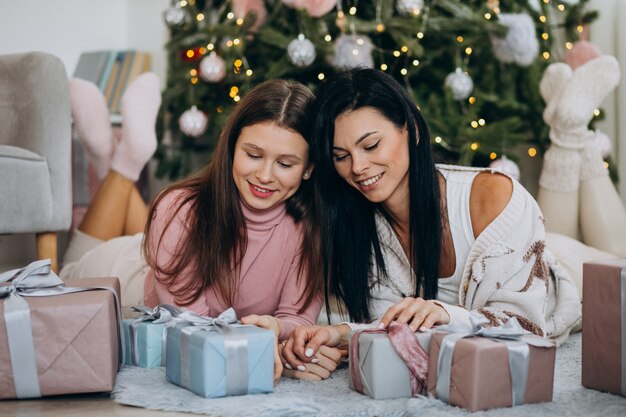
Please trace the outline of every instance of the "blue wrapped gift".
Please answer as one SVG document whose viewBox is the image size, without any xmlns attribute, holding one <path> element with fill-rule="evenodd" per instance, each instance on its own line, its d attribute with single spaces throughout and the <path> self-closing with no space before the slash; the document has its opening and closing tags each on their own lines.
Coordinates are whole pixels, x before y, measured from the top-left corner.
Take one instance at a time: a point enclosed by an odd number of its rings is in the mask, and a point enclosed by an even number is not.
<svg viewBox="0 0 626 417">
<path fill-rule="evenodd" d="M 137 366 L 145 368 L 151 368 L 165 366 L 165 357 L 161 354 L 166 348 L 166 333 L 167 327 L 171 326 L 178 318 L 182 311 L 172 306 L 166 305 L 160 305 L 152 309 L 141 306 L 133 306 L 131 309 L 142 314 L 138 318 L 123 320 L 126 348 L 126 365 Z"/>
<path fill-rule="evenodd" d="M 274 349 L 275 336 L 272 331 L 253 326 L 236 324 L 236 315 L 233 309 L 228 309 L 216 319 L 196 316 L 201 319 L 178 323 L 167 330 L 166 375 L 168 380 L 206 398 L 262 393 L 273 392 Z"/>
</svg>

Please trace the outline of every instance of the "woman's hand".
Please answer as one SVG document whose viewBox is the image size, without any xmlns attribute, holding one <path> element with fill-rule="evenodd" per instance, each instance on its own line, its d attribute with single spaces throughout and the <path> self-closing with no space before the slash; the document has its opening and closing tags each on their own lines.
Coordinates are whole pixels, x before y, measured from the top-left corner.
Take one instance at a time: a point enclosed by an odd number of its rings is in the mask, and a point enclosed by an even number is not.
<svg viewBox="0 0 626 417">
<path fill-rule="evenodd" d="M 338 348 L 339 351 L 344 351 L 347 356 L 347 336 L 350 329 L 348 325 L 326 326 L 312 325 L 314 326 L 299 326 L 295 328 L 286 342 L 282 351 L 282 356 L 285 361 L 285 366 L 294 370 L 305 371 L 307 364 L 317 364 L 321 359 L 318 355 L 321 346 L 325 346 L 331 348 Z"/>
<path fill-rule="evenodd" d="M 278 338 L 282 331 L 282 324 L 279 319 L 269 315 L 250 315 L 241 318 L 242 324 L 255 325 L 273 331 L 275 335 L 274 358 L 274 384 L 276 384 L 280 378 L 283 370 L 283 365 L 278 350 Z"/>
<path fill-rule="evenodd" d="M 320 381 L 328 378 L 341 362 L 343 357 L 347 356 L 347 351 L 322 345 L 311 362 L 304 365 L 299 365 L 303 368 L 295 369 L 288 369 L 285 361 L 285 368 L 283 371 L 283 375 L 288 378 L 315 381 Z M 282 355 L 284 344 L 279 344 L 279 353 Z"/>
<path fill-rule="evenodd" d="M 387 328 L 390 323 L 394 320 L 401 323 L 408 323 L 413 332 L 418 330 L 422 331 L 430 329 L 434 324 L 448 324 L 450 320 L 449 314 L 441 305 L 432 300 L 426 300 L 419 298 L 406 297 L 399 303 L 389 308 L 380 321 L 379 328 Z"/>
</svg>

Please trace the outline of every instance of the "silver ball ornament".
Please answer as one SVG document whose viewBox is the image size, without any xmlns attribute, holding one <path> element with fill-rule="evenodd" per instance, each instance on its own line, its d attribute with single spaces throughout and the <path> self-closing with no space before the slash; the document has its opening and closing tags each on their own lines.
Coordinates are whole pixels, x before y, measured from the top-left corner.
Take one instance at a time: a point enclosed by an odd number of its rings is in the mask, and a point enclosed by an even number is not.
<svg viewBox="0 0 626 417">
<path fill-rule="evenodd" d="M 529 15 L 525 13 L 515 14 L 509 14 L 501 13 L 499 16 L 499 23 L 508 27 L 508 33 L 503 37 L 492 36 L 491 41 L 494 54 L 498 60 L 504 63 L 513 63 L 525 67 L 531 65 L 539 53 L 539 45 L 536 34 L 535 24 Z"/>
<path fill-rule="evenodd" d="M 349 35 L 343 34 L 336 39 L 334 47 L 335 51 L 333 59 L 333 65 L 338 68 L 345 69 L 358 67 L 373 68 L 374 64 L 372 53 L 373 45 L 369 37 L 355 34 Z"/>
<path fill-rule="evenodd" d="M 454 72 L 448 74 L 445 80 L 445 86 L 451 90 L 455 101 L 459 101 L 464 100 L 469 97 L 474 87 L 473 81 L 471 77 L 467 74 L 463 72 L 461 68 L 457 68 Z"/>
<path fill-rule="evenodd" d="M 303 34 L 299 34 L 297 38 L 293 40 L 288 44 L 287 51 L 287 55 L 291 63 L 297 67 L 306 67 L 313 63 L 316 57 L 316 53 L 315 48 L 312 42 L 306 38 Z"/>
<path fill-rule="evenodd" d="M 183 24 L 186 20 L 187 16 L 184 10 L 180 6 L 176 5 L 177 6 L 172 6 L 166 9 L 163 14 L 163 18 L 168 26 L 171 27 L 177 26 Z"/>
<path fill-rule="evenodd" d="M 199 74 L 202 79 L 210 83 L 216 83 L 220 82 L 225 78 L 226 74 L 225 62 L 222 58 L 218 56 L 215 52 L 211 52 L 208 56 L 204 57 L 200 62 L 199 67 Z"/>
<path fill-rule="evenodd" d="M 397 11 L 401 14 L 406 15 L 414 15 L 416 16 L 420 14 L 423 9 L 424 5 L 424 0 L 397 0 L 396 7 Z"/>
<path fill-rule="evenodd" d="M 611 154 L 612 150 L 612 142 L 610 138 L 603 132 L 597 129 L 593 138 L 592 139 L 593 146 L 596 148 L 601 155 L 604 160 Z"/>
<path fill-rule="evenodd" d="M 196 137 L 200 136 L 207 130 L 208 122 L 208 116 L 202 111 L 198 110 L 196 106 L 192 106 L 191 108 L 187 110 L 180 116 L 179 121 L 179 126 L 182 132 L 187 135 L 192 137 Z"/>
<path fill-rule="evenodd" d="M 503 155 L 501 158 L 494 161 L 489 165 L 489 168 L 493 169 L 508 175 L 518 181 L 520 180 L 520 170 L 517 164 L 513 160 L 508 159 L 506 155 Z"/>
</svg>

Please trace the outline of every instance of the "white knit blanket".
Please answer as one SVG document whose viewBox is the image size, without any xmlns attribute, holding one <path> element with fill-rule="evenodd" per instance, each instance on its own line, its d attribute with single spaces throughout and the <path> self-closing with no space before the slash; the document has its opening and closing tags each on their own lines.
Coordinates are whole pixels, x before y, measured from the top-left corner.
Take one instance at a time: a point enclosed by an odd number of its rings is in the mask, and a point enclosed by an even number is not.
<svg viewBox="0 0 626 417">
<path fill-rule="evenodd" d="M 316 383 L 283 379 L 275 388 L 274 393 L 209 399 L 205 399 L 166 381 L 163 369 L 124 368 L 119 374 L 112 398 L 118 403 L 158 410 L 189 412 L 224 417 L 262 417 L 321 416 L 328 417 L 359 416 L 375 417 L 426 416 L 458 416 L 489 417 L 582 416 L 626 417 L 626 398 L 583 388 L 581 384 L 581 334 L 575 334 L 557 350 L 553 401 L 549 403 L 523 405 L 518 407 L 496 409 L 473 413 L 446 404 L 436 399 L 423 397 L 406 399 L 374 400 L 348 389 L 348 369 L 338 370 L 329 380 Z M 497 381 L 483 381 L 487 385 Z"/>
</svg>

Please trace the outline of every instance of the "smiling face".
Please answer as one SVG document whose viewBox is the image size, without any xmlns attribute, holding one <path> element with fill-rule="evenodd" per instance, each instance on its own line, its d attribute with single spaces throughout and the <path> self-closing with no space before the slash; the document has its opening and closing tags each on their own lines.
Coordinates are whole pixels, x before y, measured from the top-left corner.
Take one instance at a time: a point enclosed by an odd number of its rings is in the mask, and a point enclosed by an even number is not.
<svg viewBox="0 0 626 417">
<path fill-rule="evenodd" d="M 337 172 L 347 183 L 361 192 L 369 201 L 389 206 L 400 204 L 408 198 L 408 171 L 409 165 L 408 138 L 406 129 L 397 127 L 377 110 L 369 107 L 365 107 L 339 115 L 335 122 L 333 149 L 334 165 Z"/>
<path fill-rule="evenodd" d="M 267 210 L 275 207 L 296 193 L 303 179 L 308 179 L 312 169 L 308 164 L 308 144 L 302 135 L 278 126 L 271 122 L 254 124 L 243 128 L 235 145 L 233 164 L 233 179 L 244 204 L 253 210 Z"/>
</svg>

